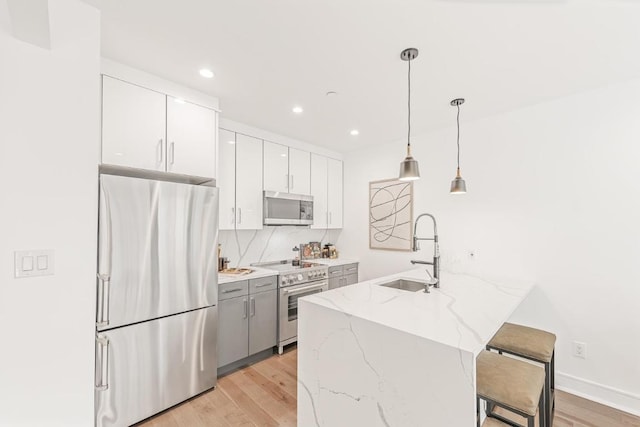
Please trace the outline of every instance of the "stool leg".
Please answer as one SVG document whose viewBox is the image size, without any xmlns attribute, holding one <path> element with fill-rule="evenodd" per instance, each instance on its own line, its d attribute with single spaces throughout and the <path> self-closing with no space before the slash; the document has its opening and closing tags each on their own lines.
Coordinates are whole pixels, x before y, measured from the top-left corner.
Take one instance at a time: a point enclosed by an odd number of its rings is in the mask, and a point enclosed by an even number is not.
<svg viewBox="0 0 640 427">
<path fill-rule="evenodd" d="M 476 398 L 476 411 L 477 427 L 480 427 L 480 400 L 477 396 Z"/>
<path fill-rule="evenodd" d="M 551 395 L 551 374 L 552 376 L 551 367 L 551 363 L 544 363 L 545 375 L 544 393 L 545 395 L 545 404 L 546 410 L 544 415 L 547 427 L 551 427 L 552 423 Z"/>
<path fill-rule="evenodd" d="M 546 405 L 547 399 L 545 387 L 543 386 L 539 400 L 539 407 L 538 411 L 539 417 L 539 427 L 548 427 L 547 424 L 547 416 Z"/>
</svg>

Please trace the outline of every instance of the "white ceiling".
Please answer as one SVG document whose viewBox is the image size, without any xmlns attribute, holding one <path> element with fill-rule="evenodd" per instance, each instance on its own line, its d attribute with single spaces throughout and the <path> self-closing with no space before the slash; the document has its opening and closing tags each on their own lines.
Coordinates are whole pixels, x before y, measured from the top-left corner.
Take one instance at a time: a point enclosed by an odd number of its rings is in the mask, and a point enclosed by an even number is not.
<svg viewBox="0 0 640 427">
<path fill-rule="evenodd" d="M 466 97 L 461 120 L 470 120 L 595 87 L 640 76 L 640 0 L 204 0 L 84 0 L 102 10 L 102 55 L 219 97 L 224 117 L 339 151 L 406 138 L 407 63 L 398 58 L 405 47 L 417 47 L 421 54 L 412 63 L 412 134 L 455 123 L 455 110 L 448 102 L 455 97 Z M 210 81 L 199 76 L 198 69 L 209 66 L 217 76 Z M 298 117 L 290 111 L 295 103 L 304 107 L 304 113 Z M 361 130 L 358 138 L 348 135 L 352 128 Z M 327 91 L 338 91 L 337 97 L 324 96 Z"/>
</svg>

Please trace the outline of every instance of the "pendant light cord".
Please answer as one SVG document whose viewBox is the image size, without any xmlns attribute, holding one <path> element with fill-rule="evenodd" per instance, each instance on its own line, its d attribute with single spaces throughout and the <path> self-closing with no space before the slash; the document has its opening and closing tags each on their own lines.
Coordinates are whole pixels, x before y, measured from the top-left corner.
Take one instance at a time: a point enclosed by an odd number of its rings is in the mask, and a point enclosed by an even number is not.
<svg viewBox="0 0 640 427">
<path fill-rule="evenodd" d="M 457 167 L 459 170 L 460 166 L 460 124 L 459 120 L 460 114 L 460 104 L 457 104 Z"/>
<path fill-rule="evenodd" d="M 409 59 L 408 62 L 408 143 L 408 147 L 410 147 L 411 121 L 411 59 Z"/>
</svg>

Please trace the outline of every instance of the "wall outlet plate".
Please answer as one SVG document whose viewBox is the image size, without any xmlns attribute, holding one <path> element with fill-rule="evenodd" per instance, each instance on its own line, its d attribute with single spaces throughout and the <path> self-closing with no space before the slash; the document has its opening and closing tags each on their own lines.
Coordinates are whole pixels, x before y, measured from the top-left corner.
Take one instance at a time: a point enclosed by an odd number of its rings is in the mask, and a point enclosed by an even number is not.
<svg viewBox="0 0 640 427">
<path fill-rule="evenodd" d="M 586 343 L 582 342 L 574 341 L 573 344 L 573 356 L 579 358 L 586 359 L 586 352 L 587 348 L 586 347 Z"/>
</svg>

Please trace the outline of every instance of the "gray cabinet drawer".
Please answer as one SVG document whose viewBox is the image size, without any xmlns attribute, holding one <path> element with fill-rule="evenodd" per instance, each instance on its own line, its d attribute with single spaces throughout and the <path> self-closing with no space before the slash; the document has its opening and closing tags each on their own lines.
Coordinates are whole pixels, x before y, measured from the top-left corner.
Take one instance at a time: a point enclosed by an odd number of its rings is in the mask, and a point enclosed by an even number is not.
<svg viewBox="0 0 640 427">
<path fill-rule="evenodd" d="M 277 276 L 270 276 L 265 278 L 253 279 L 249 280 L 249 290 L 250 294 L 254 294 L 258 292 L 262 292 L 269 291 L 277 289 Z"/>
<path fill-rule="evenodd" d="M 249 284 L 248 280 L 243 280 L 245 281 L 240 281 L 227 283 L 219 285 L 219 292 L 218 297 L 219 301 L 231 298 L 248 295 Z"/>
<path fill-rule="evenodd" d="M 329 273 L 329 277 L 338 277 L 342 275 L 343 273 L 343 265 L 338 265 L 340 266 L 335 266 L 329 267 L 328 271 Z"/>
<path fill-rule="evenodd" d="M 358 272 L 358 263 L 351 263 L 353 264 L 348 264 L 343 266 L 343 273 L 344 275 L 357 274 Z"/>
</svg>

